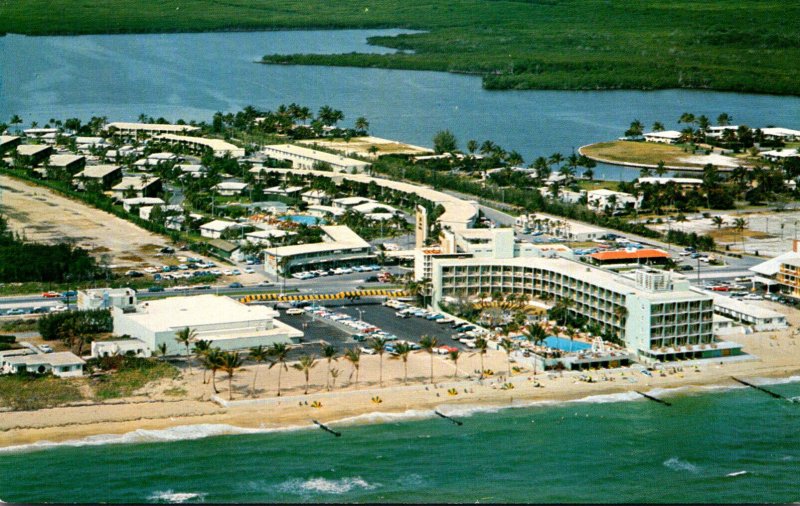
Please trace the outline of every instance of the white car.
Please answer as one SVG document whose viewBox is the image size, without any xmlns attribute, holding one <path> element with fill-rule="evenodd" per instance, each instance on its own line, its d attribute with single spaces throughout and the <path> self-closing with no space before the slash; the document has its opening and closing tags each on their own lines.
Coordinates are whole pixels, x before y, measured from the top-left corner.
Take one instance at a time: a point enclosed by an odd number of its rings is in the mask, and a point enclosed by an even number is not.
<svg viewBox="0 0 800 506">
<path fill-rule="evenodd" d="M 377 354 L 376 350 L 373 349 L 369 347 L 361 347 L 360 349 L 362 353 L 363 353 L 367 355 L 375 355 Z"/>
<path fill-rule="evenodd" d="M 63 305 L 59 305 L 50 308 L 50 312 L 61 312 L 66 311 L 68 310 L 67 306 Z M 11 314 L 11 312 L 8 313 Z"/>
<path fill-rule="evenodd" d="M 244 269 L 244 272 L 250 274 L 255 273 L 255 270 L 252 268 L 249 267 Z"/>
<path fill-rule="evenodd" d="M 38 346 L 39 350 L 40 350 L 44 353 L 52 353 L 53 351 L 52 347 L 47 344 L 42 344 Z"/>
<path fill-rule="evenodd" d="M 305 312 L 303 309 L 299 308 L 290 308 L 286 310 L 286 314 L 289 315 L 299 315 L 304 313 Z"/>
</svg>

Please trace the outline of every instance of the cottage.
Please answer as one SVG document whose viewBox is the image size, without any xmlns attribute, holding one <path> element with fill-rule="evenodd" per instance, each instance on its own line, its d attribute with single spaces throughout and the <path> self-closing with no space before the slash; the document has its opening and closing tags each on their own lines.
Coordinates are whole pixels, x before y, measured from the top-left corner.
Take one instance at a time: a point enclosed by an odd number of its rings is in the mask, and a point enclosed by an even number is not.
<svg viewBox="0 0 800 506">
<path fill-rule="evenodd" d="M 121 182 L 112 187 L 112 191 L 118 200 L 135 197 L 154 197 L 162 192 L 162 183 L 160 178 L 150 176 L 142 175 L 140 176 L 133 176 L 123 177 Z"/>
<path fill-rule="evenodd" d="M 108 190 L 122 179 L 122 168 L 117 165 L 93 165 L 87 166 L 80 172 L 74 176 L 73 183 L 79 190 L 86 190 L 86 183 L 90 182 L 95 182 L 104 190 Z"/>
<path fill-rule="evenodd" d="M 213 220 L 215 221 L 208 222 L 200 226 L 200 230 L 201 236 L 213 239 L 219 239 L 224 231 L 238 226 L 236 223 L 223 220 Z"/>
<path fill-rule="evenodd" d="M 61 377 L 71 377 L 82 376 L 85 363 L 81 358 L 70 352 L 58 352 L 56 353 L 41 353 L 13 356 L 5 356 L 0 359 L 0 372 L 4 374 L 11 374 L 25 371 L 30 373 L 41 374 L 51 373 L 56 376 Z"/>
</svg>

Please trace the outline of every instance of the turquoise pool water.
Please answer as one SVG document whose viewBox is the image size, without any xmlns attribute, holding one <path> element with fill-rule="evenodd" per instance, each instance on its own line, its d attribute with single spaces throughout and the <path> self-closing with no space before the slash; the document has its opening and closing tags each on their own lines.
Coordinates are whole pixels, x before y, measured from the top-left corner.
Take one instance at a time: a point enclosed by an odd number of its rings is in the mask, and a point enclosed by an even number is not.
<svg viewBox="0 0 800 506">
<path fill-rule="evenodd" d="M 591 345 L 583 342 L 573 341 L 555 336 L 549 336 L 544 339 L 544 344 L 548 347 L 568 352 L 573 351 L 578 351 L 587 349 L 591 349 Z"/>
<path fill-rule="evenodd" d="M 303 224 L 310 226 L 318 225 L 319 224 L 324 223 L 324 221 L 318 218 L 313 216 L 299 215 L 288 215 L 279 218 L 280 221 L 291 221 L 296 223 Z"/>
</svg>

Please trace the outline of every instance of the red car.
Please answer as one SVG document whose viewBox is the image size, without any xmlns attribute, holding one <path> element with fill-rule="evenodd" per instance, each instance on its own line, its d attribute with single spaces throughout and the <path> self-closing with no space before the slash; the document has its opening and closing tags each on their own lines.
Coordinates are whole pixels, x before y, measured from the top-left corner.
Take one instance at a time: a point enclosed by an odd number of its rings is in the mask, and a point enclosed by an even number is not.
<svg viewBox="0 0 800 506">
<path fill-rule="evenodd" d="M 57 292 L 51 291 L 46 292 L 42 293 L 42 297 L 47 298 L 57 298 L 61 297 L 61 294 Z"/>
</svg>

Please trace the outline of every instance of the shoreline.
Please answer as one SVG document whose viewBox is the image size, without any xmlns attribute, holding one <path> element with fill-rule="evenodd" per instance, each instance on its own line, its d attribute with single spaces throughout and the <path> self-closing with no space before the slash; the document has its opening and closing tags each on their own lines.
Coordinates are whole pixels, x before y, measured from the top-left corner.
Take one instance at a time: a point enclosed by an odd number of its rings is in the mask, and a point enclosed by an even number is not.
<svg viewBox="0 0 800 506">
<path fill-rule="evenodd" d="M 614 377 L 615 381 L 579 382 L 575 373 L 552 377 L 552 373 L 539 373 L 535 378 L 544 388 L 537 388 L 526 373 L 509 379 L 515 386 L 513 390 L 500 390 L 501 380 L 467 380 L 437 383 L 435 389 L 427 384 L 339 391 L 233 401 L 228 407 L 219 406 L 211 400 L 162 403 L 152 417 L 142 412 L 140 406 L 118 403 L 99 410 L 97 406 L 57 407 L 33 412 L 38 420 L 53 420 L 70 411 L 79 418 L 75 422 L 64 424 L 17 425 L 0 430 L 0 453 L 36 450 L 65 445 L 78 446 L 121 443 L 165 442 L 214 436 L 314 429 L 313 419 L 340 429 L 349 426 L 434 417 L 434 409 L 460 418 L 474 413 L 562 404 L 569 402 L 620 402 L 644 399 L 636 390 L 658 396 L 678 391 L 691 392 L 748 388 L 729 378 L 735 375 L 756 378 L 800 380 L 800 367 L 773 367 L 760 361 L 708 366 L 696 373 L 693 366 L 686 366 L 684 373 L 649 377 L 632 370 L 617 369 L 593 374 Z M 322 402 L 322 408 L 316 409 L 305 405 L 315 401 Z M 636 379 L 636 383 L 622 380 L 621 373 Z M 447 391 L 454 388 L 460 393 L 456 396 L 448 396 Z M 386 399 L 379 403 L 373 401 L 374 396 Z M 22 413 L 9 412 L 8 419 Z M 91 420 L 99 415 L 108 419 Z"/>
</svg>

